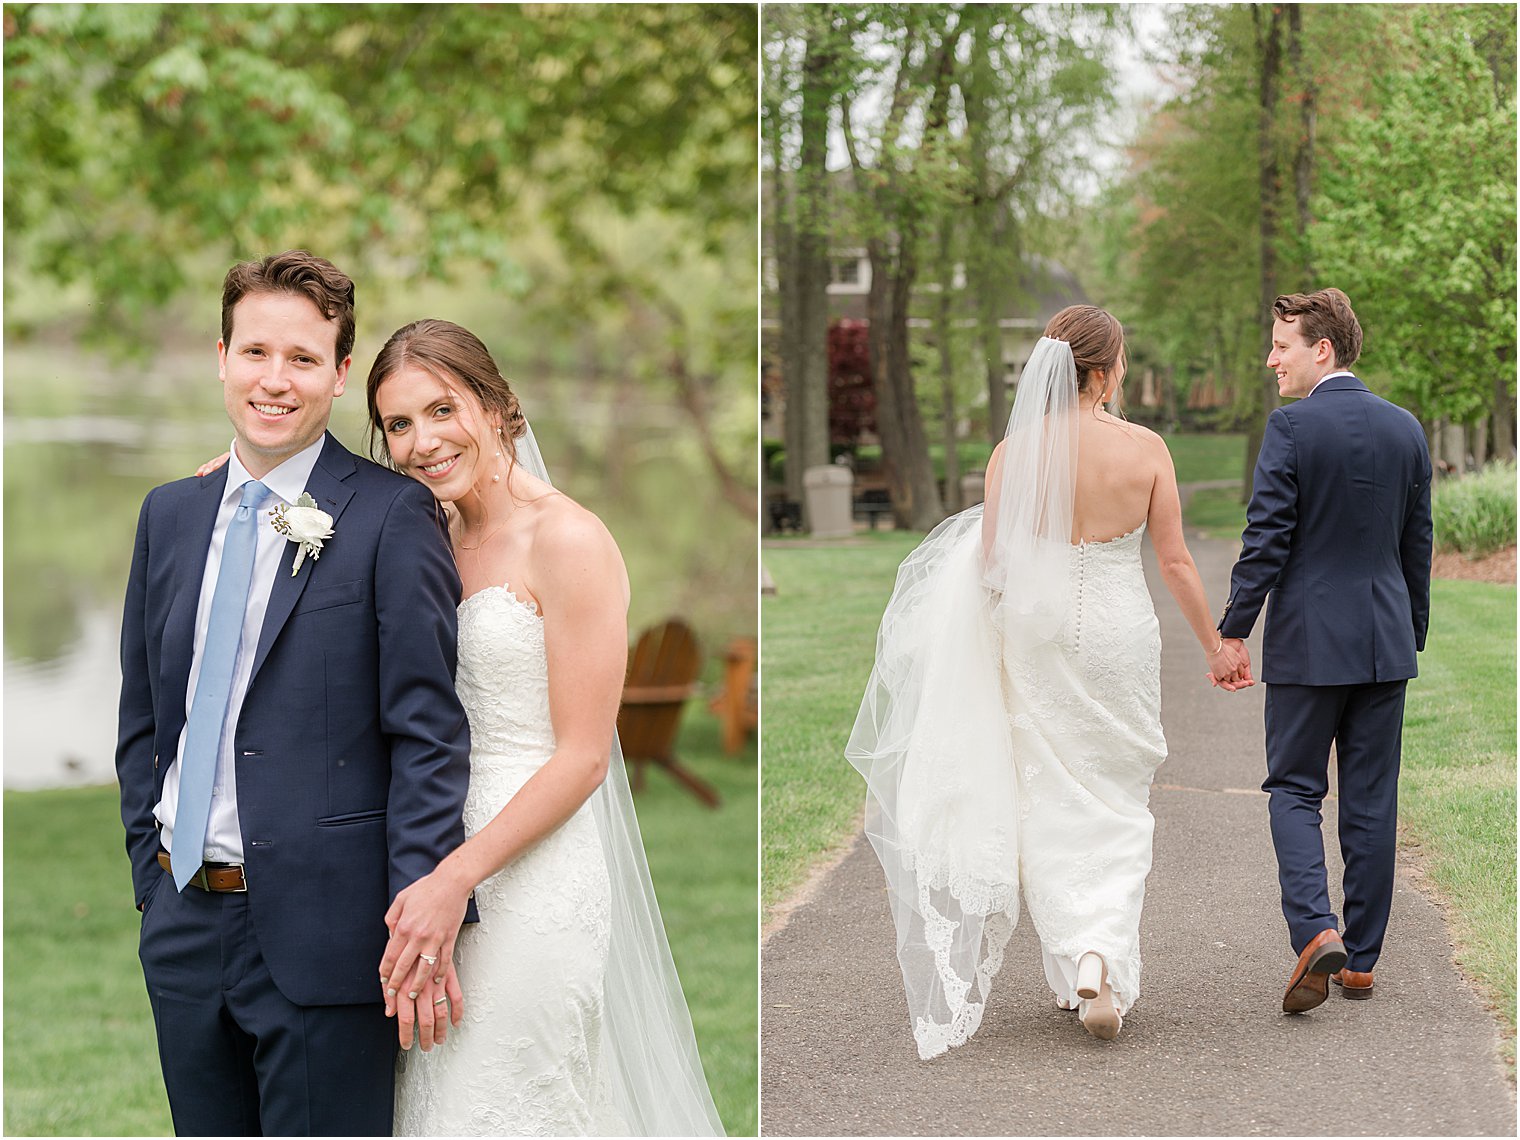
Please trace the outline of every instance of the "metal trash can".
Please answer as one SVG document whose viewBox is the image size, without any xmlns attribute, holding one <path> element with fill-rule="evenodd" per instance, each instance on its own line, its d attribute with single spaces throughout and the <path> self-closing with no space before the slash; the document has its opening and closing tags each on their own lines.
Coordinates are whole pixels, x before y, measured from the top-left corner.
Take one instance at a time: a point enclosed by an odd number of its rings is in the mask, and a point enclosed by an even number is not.
<svg viewBox="0 0 1520 1140">
<path fill-rule="evenodd" d="M 854 534 L 852 492 L 854 475 L 846 466 L 830 464 L 812 467 L 803 472 L 805 513 L 808 528 L 813 537 L 824 538 L 848 537 Z"/>
</svg>

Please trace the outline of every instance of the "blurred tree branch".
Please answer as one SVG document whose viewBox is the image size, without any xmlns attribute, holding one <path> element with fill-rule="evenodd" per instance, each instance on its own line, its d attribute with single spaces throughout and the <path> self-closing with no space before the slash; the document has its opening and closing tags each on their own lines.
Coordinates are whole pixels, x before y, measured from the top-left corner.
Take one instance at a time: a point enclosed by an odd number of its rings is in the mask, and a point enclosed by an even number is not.
<svg viewBox="0 0 1520 1140">
<path fill-rule="evenodd" d="M 93 315 L 76 330 L 82 338 L 146 354 L 156 346 L 151 316 L 189 287 L 206 288 L 206 266 L 302 245 L 323 253 L 357 278 L 361 306 L 373 282 L 476 281 L 483 269 L 489 286 L 573 337 L 596 335 L 572 319 L 594 311 L 617 331 L 601 333 L 606 358 L 667 388 L 689 412 L 729 502 L 735 453 L 753 429 L 712 423 L 711 403 L 754 406 L 755 9 L 748 5 L 245 5 L 14 5 L 4 9 L 6 291 L 40 280 L 85 291 Z M 720 319 L 697 321 L 678 304 L 651 322 L 611 306 L 653 288 L 668 296 L 692 292 Z M 552 236 L 563 271 L 548 271 L 532 251 Z"/>
</svg>

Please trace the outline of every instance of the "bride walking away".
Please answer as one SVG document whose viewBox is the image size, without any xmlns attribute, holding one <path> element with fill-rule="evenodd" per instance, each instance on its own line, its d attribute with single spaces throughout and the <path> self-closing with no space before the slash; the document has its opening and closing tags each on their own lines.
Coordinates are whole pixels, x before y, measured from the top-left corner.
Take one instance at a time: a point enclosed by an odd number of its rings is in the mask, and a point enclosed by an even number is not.
<svg viewBox="0 0 1520 1140">
<path fill-rule="evenodd" d="M 986 477 L 986 502 L 946 520 L 903 562 L 878 635 L 876 660 L 846 753 L 868 782 L 866 830 L 886 873 L 909 1012 L 920 1058 L 933 1058 L 975 1034 L 1023 903 L 1040 938 L 1046 981 L 1061 1009 L 1073 1009 L 1092 1036 L 1113 1040 L 1140 992 L 1139 924 L 1155 823 L 1147 807 L 1152 776 L 1167 754 L 1160 719 L 1160 637 L 1141 562 L 1141 540 L 1149 532 L 1164 581 L 1198 640 L 1211 681 L 1231 690 L 1254 683 L 1244 648 L 1221 642 L 1184 537 L 1174 469 L 1162 438 L 1107 411 L 1122 385 L 1126 365 L 1122 325 L 1106 311 L 1080 304 L 1053 316 L 1024 370 L 1004 440 L 993 453 Z"/>
</svg>

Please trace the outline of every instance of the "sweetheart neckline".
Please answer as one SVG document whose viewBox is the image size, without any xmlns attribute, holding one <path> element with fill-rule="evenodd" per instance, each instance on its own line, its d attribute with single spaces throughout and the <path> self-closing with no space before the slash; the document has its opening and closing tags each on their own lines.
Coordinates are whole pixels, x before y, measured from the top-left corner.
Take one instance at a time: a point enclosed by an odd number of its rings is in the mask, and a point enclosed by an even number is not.
<svg viewBox="0 0 1520 1140">
<path fill-rule="evenodd" d="M 532 603 L 519 598 L 511 588 L 509 582 L 485 587 L 462 599 L 457 609 L 462 610 L 466 604 L 473 600 L 493 591 L 501 591 L 511 600 L 541 622 L 543 621 L 543 616 Z"/>
</svg>

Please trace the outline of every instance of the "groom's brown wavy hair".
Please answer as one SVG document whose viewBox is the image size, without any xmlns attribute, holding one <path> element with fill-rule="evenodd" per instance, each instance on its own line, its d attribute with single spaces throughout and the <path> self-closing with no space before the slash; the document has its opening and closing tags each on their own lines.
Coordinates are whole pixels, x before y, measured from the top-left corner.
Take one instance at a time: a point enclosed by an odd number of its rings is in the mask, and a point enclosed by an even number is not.
<svg viewBox="0 0 1520 1140">
<path fill-rule="evenodd" d="M 221 315 L 221 338 L 224 345 L 231 345 L 234 307 L 247 295 L 262 293 L 287 293 L 305 297 L 329 320 L 337 322 L 335 366 L 350 356 L 355 337 L 354 285 L 351 279 L 330 262 L 305 250 L 290 250 L 257 260 L 238 263 L 229 270 L 224 280 Z"/>
<path fill-rule="evenodd" d="M 1337 288 L 1327 288 L 1308 294 L 1280 295 L 1274 302 L 1272 311 L 1275 318 L 1296 324 L 1306 344 L 1312 346 L 1322 339 L 1329 339 L 1339 368 L 1349 368 L 1359 357 L 1363 341 L 1362 330 L 1346 294 Z"/>
</svg>

